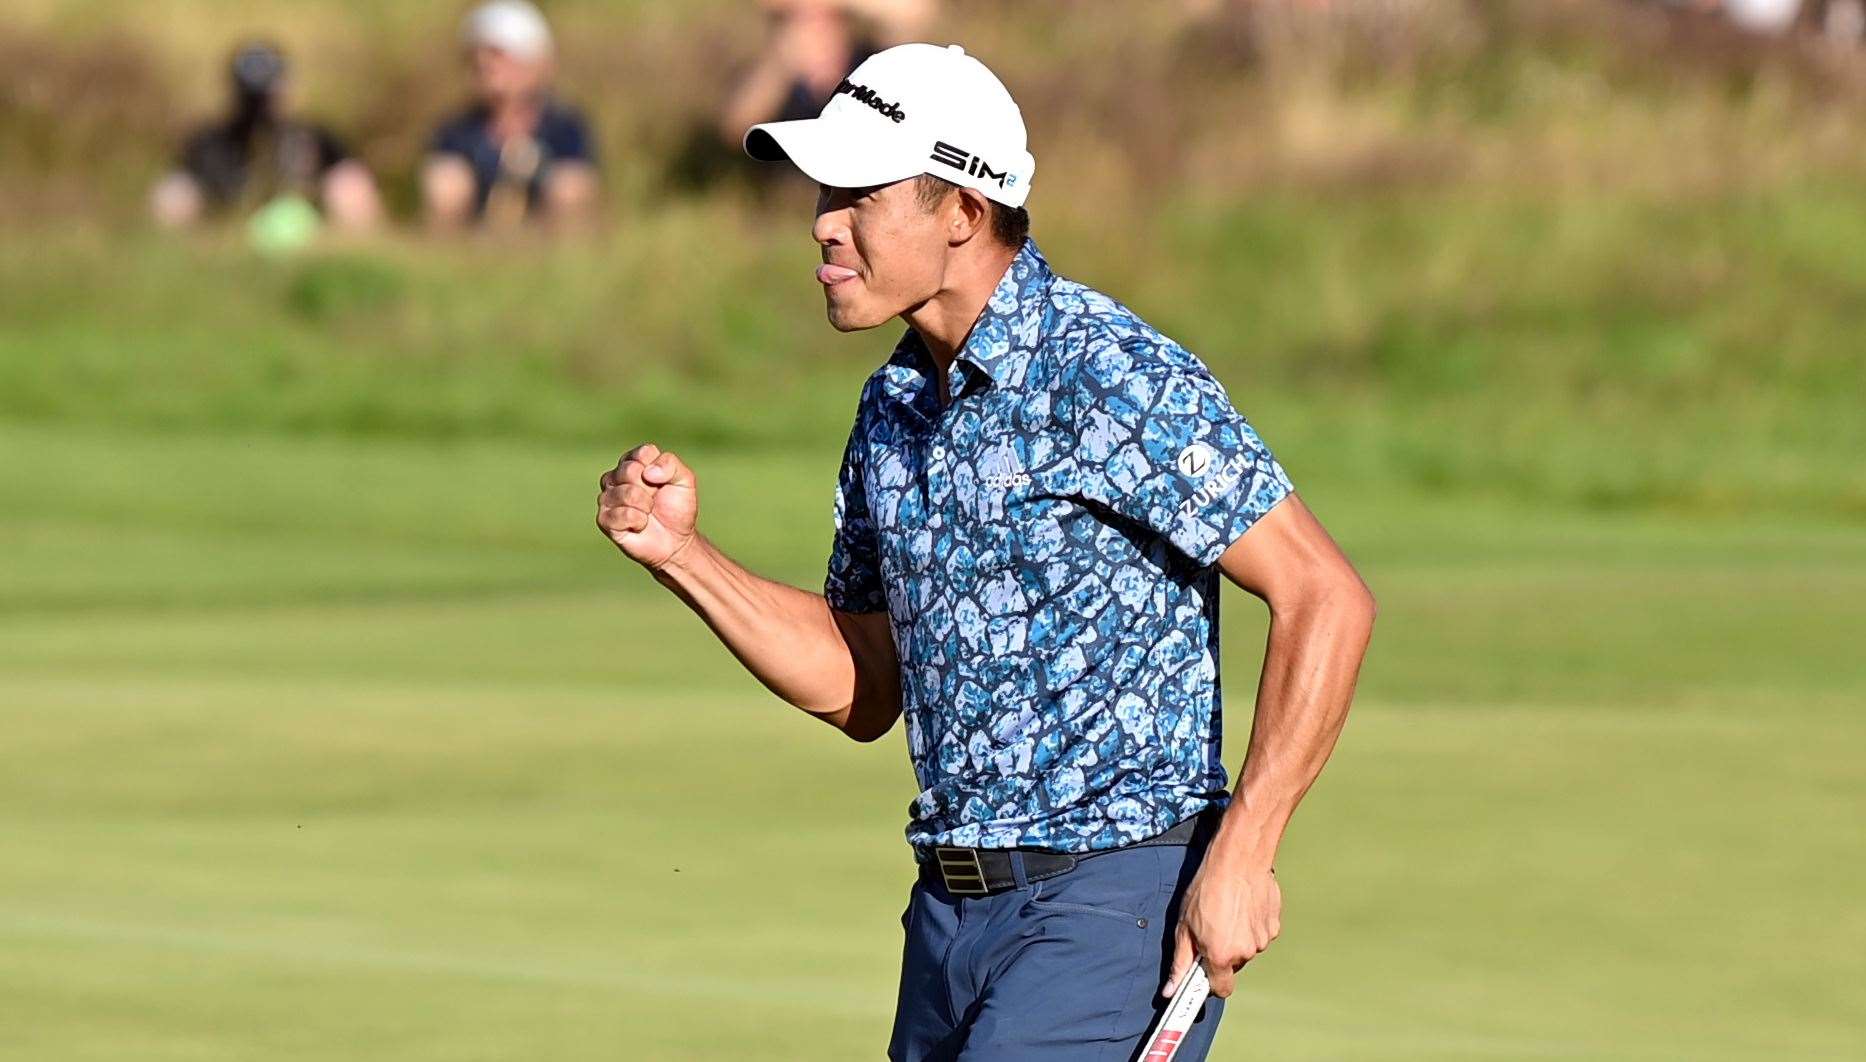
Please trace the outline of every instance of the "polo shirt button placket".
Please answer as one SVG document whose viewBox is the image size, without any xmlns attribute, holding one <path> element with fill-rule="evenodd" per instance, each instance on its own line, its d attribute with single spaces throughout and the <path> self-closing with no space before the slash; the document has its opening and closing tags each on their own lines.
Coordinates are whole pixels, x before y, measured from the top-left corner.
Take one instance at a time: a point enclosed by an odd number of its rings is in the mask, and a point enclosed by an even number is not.
<svg viewBox="0 0 1866 1062">
<path fill-rule="evenodd" d="M 928 464 L 926 486 L 930 517 L 943 504 L 947 496 L 948 477 L 944 459 L 946 455 L 946 449 L 943 444 L 935 443 L 928 450 Z"/>
</svg>

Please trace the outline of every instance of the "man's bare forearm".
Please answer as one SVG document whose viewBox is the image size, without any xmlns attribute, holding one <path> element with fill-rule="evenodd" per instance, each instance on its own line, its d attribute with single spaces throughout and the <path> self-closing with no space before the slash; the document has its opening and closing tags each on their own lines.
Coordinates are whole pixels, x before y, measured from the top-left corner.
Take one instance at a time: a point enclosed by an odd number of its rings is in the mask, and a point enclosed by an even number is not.
<svg viewBox="0 0 1866 1062">
<path fill-rule="evenodd" d="M 859 737 L 870 736 L 852 731 L 851 711 L 862 701 L 888 696 L 883 682 L 867 675 L 857 659 L 858 651 L 823 596 L 758 576 L 725 555 L 702 535 L 698 534 L 654 573 L 657 580 L 687 604 L 751 673 L 772 692 L 789 703 Z"/>
<path fill-rule="evenodd" d="M 1327 594 L 1279 609 L 1274 607 L 1247 755 L 1214 848 L 1243 867 L 1268 868 L 1297 805 L 1322 770 L 1343 727 L 1376 613 L 1372 595 L 1357 581 L 1344 581 Z"/>
<path fill-rule="evenodd" d="M 821 596 L 753 575 L 721 552 L 698 531 L 699 483 L 696 473 L 677 454 L 645 442 L 625 453 L 614 468 L 602 474 L 598 483 L 597 527 L 623 554 L 644 567 L 695 611 L 755 677 L 780 697 L 858 740 L 873 740 L 887 731 L 901 711 L 898 666 L 887 615 L 839 613 Z"/>
</svg>

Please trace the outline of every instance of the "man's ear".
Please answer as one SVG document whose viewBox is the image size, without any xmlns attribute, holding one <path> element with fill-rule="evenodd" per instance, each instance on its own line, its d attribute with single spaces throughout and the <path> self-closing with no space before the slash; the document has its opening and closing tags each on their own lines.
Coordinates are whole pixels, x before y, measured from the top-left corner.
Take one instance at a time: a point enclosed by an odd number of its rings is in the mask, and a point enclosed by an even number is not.
<svg viewBox="0 0 1866 1062">
<path fill-rule="evenodd" d="M 958 246 L 970 241 L 988 228 L 990 215 L 989 201 L 977 190 L 966 187 L 959 187 L 949 203 L 946 218 L 948 242 L 953 246 Z"/>
</svg>

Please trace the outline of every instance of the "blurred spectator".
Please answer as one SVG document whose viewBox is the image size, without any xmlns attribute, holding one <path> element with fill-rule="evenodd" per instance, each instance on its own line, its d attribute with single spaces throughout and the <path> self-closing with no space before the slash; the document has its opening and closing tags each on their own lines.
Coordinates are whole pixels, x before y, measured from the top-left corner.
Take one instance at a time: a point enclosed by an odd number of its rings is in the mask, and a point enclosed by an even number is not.
<svg viewBox="0 0 1866 1062">
<path fill-rule="evenodd" d="M 328 130 L 292 116 L 289 70 L 283 53 L 274 45 L 255 41 L 237 48 L 230 63 L 231 106 L 226 118 L 201 128 L 187 138 L 174 169 L 160 180 L 151 194 L 151 212 L 158 222 L 171 227 L 192 224 L 211 212 L 253 208 L 291 196 L 321 206 L 324 219 L 341 228 L 373 227 L 382 217 L 381 201 L 373 176 Z"/>
<path fill-rule="evenodd" d="M 746 130 L 759 122 L 817 117 L 845 74 L 880 49 L 915 39 L 931 17 L 932 0 L 759 0 L 768 22 L 766 43 L 754 67 L 735 90 L 722 115 L 720 134 L 735 155 Z"/>
<path fill-rule="evenodd" d="M 1866 36 L 1866 3 L 1861 0 L 1826 0 L 1821 13 L 1821 23 L 1823 31 L 1829 38 L 1843 42 L 1856 43 Z"/>
<path fill-rule="evenodd" d="M 1829 39 L 1843 44 L 1856 45 L 1866 38 L 1866 0 L 1657 0 L 1667 6 L 1707 14 L 1720 15 L 1742 29 L 1759 34 L 1780 35 L 1799 29 L 1820 33 Z"/>
<path fill-rule="evenodd" d="M 476 100 L 468 109 L 442 124 L 434 134 L 421 179 L 425 213 L 431 225 L 453 228 L 477 219 L 496 225 L 510 225 L 528 217 L 559 223 L 585 218 L 595 205 L 599 184 L 591 135 L 582 114 L 554 98 L 550 88 L 555 66 L 552 34 L 540 10 L 525 0 L 492 0 L 473 10 L 463 22 L 462 34 L 472 71 Z"/>
<path fill-rule="evenodd" d="M 1800 12 L 1803 0 L 1723 0 L 1722 6 L 1730 20 L 1742 28 L 1756 32 L 1775 33 L 1786 31 L 1794 25 Z"/>
</svg>

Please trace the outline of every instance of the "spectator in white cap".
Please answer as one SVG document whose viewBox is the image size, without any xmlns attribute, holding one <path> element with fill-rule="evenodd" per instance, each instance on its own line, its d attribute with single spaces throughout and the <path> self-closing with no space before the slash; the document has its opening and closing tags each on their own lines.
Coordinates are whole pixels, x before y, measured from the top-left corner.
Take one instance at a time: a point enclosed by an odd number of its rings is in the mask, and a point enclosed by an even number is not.
<svg viewBox="0 0 1866 1062">
<path fill-rule="evenodd" d="M 1113 298 L 1055 272 L 1025 232 L 1034 165 L 1020 108 L 997 76 L 957 45 L 906 44 L 877 53 L 843 78 L 817 116 L 752 126 L 743 144 L 756 159 L 789 161 L 820 185 L 811 235 L 822 255 L 816 274 L 832 325 L 843 332 L 903 321 L 900 339 L 863 388 L 834 489 L 834 530 L 821 594 L 753 575 L 698 528 L 700 477 L 676 452 L 642 442 L 600 478 L 597 523 L 614 544 L 695 612 L 771 692 L 856 741 L 873 742 L 903 719 L 916 787 L 905 831 L 914 856 L 894 1025 L 885 1056 L 894 1062 L 1054 1062 L 1207 1057 L 1238 971 L 1280 933 L 1281 891 L 1272 868 L 1289 818 L 1327 759 L 1344 720 L 1375 612 L 1369 591 L 1206 365 Z M 1225 581 L 1266 602 L 1271 618 L 1249 741 L 1233 791 L 1221 759 L 1218 602 Z M 1147 1033 L 1182 989 L 1158 1038 Z"/>
<path fill-rule="evenodd" d="M 594 145 L 584 116 L 554 97 L 551 88 L 556 55 L 551 31 L 540 10 L 525 0 L 492 0 L 472 10 L 463 21 L 461 36 L 472 70 L 476 98 L 470 106 L 441 125 L 432 138 L 421 181 L 425 213 L 432 226 L 452 229 L 478 220 L 507 225 L 528 217 L 558 223 L 580 219 L 593 209 L 599 186 Z"/>
</svg>

